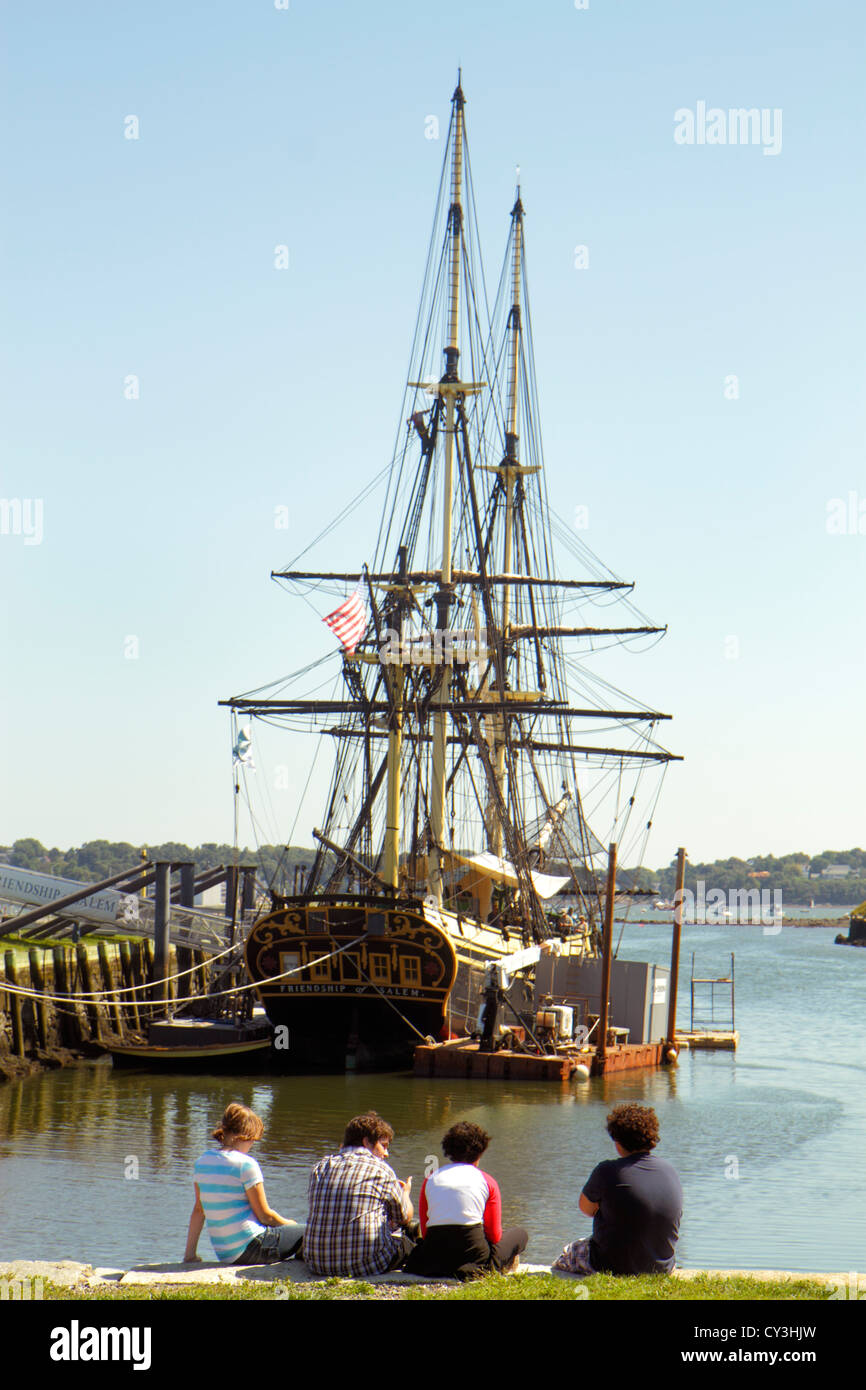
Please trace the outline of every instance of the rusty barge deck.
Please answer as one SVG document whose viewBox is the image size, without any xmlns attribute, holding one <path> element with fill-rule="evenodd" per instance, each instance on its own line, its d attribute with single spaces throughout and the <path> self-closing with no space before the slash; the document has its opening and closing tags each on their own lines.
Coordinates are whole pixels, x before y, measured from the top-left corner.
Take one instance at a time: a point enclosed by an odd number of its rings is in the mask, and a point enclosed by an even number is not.
<svg viewBox="0 0 866 1390">
<path fill-rule="evenodd" d="M 592 1076 L 605 1075 L 611 1072 L 656 1067 L 667 1064 L 665 1043 L 609 1045 L 603 1057 L 593 1048 L 577 1052 L 537 1055 L 507 1050 L 481 1052 L 477 1042 L 460 1039 L 443 1043 L 416 1047 L 414 1057 L 414 1075 L 421 1077 L 441 1077 L 469 1079 L 547 1081 L 569 1081 L 582 1068 L 587 1069 Z"/>
</svg>

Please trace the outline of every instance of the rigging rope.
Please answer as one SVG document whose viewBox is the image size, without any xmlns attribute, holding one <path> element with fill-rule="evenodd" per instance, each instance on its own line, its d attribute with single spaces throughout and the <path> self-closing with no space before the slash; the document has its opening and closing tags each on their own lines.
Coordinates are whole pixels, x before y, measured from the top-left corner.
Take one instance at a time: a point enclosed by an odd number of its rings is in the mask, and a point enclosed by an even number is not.
<svg viewBox="0 0 866 1390">
<path fill-rule="evenodd" d="M 96 1000 L 105 996 L 109 1001 L 117 994 L 138 991 L 153 991 L 160 988 L 171 979 L 180 978 L 182 974 L 191 974 L 191 970 L 175 976 L 167 977 L 136 986 L 110 991 L 47 994 L 12 984 L 5 979 L 0 986 L 0 991 L 48 1002 L 74 1002 L 88 998 Z M 309 968 L 312 962 L 266 978 L 231 988 L 197 995 L 173 998 L 164 1001 L 138 998 L 131 1003 L 160 1005 L 164 1003 L 172 1007 L 179 1004 L 192 1002 L 199 1003 L 210 1000 L 244 993 L 287 978 Z M 317 965 L 338 956 L 366 938 L 366 934 L 348 943 L 327 955 L 315 958 Z M 229 949 L 238 949 L 237 945 Z"/>
</svg>

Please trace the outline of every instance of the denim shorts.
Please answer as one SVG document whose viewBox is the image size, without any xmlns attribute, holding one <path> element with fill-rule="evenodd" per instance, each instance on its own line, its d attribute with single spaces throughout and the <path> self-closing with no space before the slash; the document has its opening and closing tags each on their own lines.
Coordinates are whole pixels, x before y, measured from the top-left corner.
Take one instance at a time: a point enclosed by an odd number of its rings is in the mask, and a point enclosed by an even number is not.
<svg viewBox="0 0 866 1390">
<path fill-rule="evenodd" d="M 253 1239 L 244 1250 L 232 1263 L 238 1265 L 267 1264 L 289 1259 L 300 1254 L 305 1229 L 305 1225 L 300 1223 L 267 1228 Z"/>
</svg>

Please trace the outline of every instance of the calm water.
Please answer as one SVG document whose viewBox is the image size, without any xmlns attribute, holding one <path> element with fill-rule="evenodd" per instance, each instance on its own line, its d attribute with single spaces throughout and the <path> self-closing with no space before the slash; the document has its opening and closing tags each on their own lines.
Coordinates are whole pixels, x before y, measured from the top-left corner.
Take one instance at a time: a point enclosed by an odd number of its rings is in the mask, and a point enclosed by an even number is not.
<svg viewBox="0 0 866 1390">
<path fill-rule="evenodd" d="M 506 1221 L 519 1221 L 531 1230 L 530 1261 L 550 1261 L 566 1241 L 589 1233 L 590 1222 L 578 1212 L 578 1193 L 595 1162 L 616 1155 L 603 1127 L 610 1104 L 629 1099 L 655 1106 L 663 1132 L 659 1152 L 679 1168 L 686 1195 L 679 1261 L 690 1266 L 842 1271 L 866 1268 L 866 1100 L 862 1078 L 866 951 L 835 946 L 829 929 L 790 929 L 766 937 L 760 927 L 724 928 L 692 927 L 684 930 L 679 1018 L 688 1027 L 688 980 L 692 949 L 698 949 L 698 974 L 726 974 L 731 948 L 736 951 L 737 1054 L 684 1054 L 678 1067 L 562 1086 L 414 1080 L 410 1075 L 312 1078 L 160 1078 L 116 1072 L 103 1062 L 0 1087 L 0 1258 L 70 1258 L 100 1264 L 171 1261 L 181 1256 L 193 1194 L 189 1172 L 226 1104 L 235 1098 L 251 1105 L 266 1120 L 266 1137 L 256 1148 L 271 1203 L 287 1217 L 304 1217 L 307 1170 L 316 1159 L 337 1146 L 347 1117 L 375 1107 L 395 1126 L 392 1163 L 400 1176 L 415 1175 L 415 1191 L 444 1130 L 460 1117 L 481 1123 L 494 1137 L 484 1163 L 502 1186 Z M 622 956 L 667 963 L 669 926 L 627 928 Z M 211 1254 L 204 1236 L 199 1253 Z"/>
</svg>

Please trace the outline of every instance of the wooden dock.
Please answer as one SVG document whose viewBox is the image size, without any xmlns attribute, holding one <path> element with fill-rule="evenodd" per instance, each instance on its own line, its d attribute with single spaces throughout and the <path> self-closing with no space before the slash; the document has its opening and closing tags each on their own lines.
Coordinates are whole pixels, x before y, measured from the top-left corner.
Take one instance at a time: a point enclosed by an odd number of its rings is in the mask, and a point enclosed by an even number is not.
<svg viewBox="0 0 866 1390">
<path fill-rule="evenodd" d="M 739 1042 L 739 1033 L 735 1030 L 697 1030 L 686 1032 L 678 1032 L 675 1039 L 679 1045 L 686 1045 L 689 1049 L 718 1050 L 736 1050 Z"/>
<path fill-rule="evenodd" d="M 154 978 L 154 951 L 148 939 L 109 943 L 81 941 L 74 946 L 56 945 L 49 950 L 30 947 L 25 962 L 23 952 L 6 949 L 0 958 L 0 1080 L 25 1076 L 44 1067 L 62 1066 L 83 1055 L 90 1056 L 106 1052 L 113 1042 L 124 1044 L 131 1036 L 139 1036 L 153 1016 L 165 1013 L 165 999 L 206 993 L 214 969 L 204 951 L 183 947 L 169 949 L 167 972 L 192 971 L 179 981 L 171 979 L 167 987 Z"/>
<path fill-rule="evenodd" d="M 414 1075 L 421 1077 L 442 1077 L 468 1079 L 546 1081 L 570 1081 L 579 1067 L 587 1068 L 592 1076 L 605 1075 L 611 1072 L 657 1067 L 665 1063 L 665 1044 L 661 1042 L 649 1044 L 623 1044 L 608 1047 L 604 1057 L 599 1057 L 595 1049 L 549 1055 L 536 1055 L 502 1049 L 492 1052 L 481 1052 L 477 1042 L 466 1039 L 458 1039 L 443 1043 L 416 1047 L 414 1057 Z"/>
</svg>

